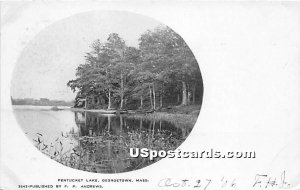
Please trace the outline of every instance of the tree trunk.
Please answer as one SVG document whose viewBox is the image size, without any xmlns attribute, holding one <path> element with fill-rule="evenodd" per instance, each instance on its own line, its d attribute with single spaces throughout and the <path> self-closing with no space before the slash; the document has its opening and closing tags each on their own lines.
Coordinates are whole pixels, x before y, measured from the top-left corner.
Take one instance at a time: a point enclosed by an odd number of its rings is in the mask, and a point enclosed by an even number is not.
<svg viewBox="0 0 300 190">
<path fill-rule="evenodd" d="M 97 97 L 97 105 L 101 105 L 100 101 L 100 97 L 98 95 Z"/>
<path fill-rule="evenodd" d="M 160 108 L 162 108 L 162 94 L 160 94 Z"/>
<path fill-rule="evenodd" d="M 184 81 L 182 81 L 182 101 L 181 105 L 185 106 L 186 104 L 187 106 L 187 89 L 186 82 Z"/>
<path fill-rule="evenodd" d="M 151 85 L 149 83 L 149 92 L 150 100 L 151 108 L 153 111 L 153 107 L 152 96 Z"/>
<path fill-rule="evenodd" d="M 87 109 L 88 99 L 86 96 L 85 101 L 85 109 Z"/>
<path fill-rule="evenodd" d="M 92 96 L 92 106 L 96 105 L 95 104 L 95 98 L 96 97 Z"/>
<path fill-rule="evenodd" d="M 162 109 L 163 105 L 163 97 L 164 87 L 164 83 L 162 83 L 162 87 L 160 97 L 160 106 Z"/>
<path fill-rule="evenodd" d="M 191 101 L 191 95 L 192 95 L 190 91 L 187 91 L 187 105 L 190 105 Z"/>
<path fill-rule="evenodd" d="M 122 132 L 123 128 L 123 119 L 121 113 L 120 115 L 120 132 Z"/>
<path fill-rule="evenodd" d="M 153 108 L 155 111 L 156 107 L 156 99 L 155 88 L 154 81 L 153 84 Z"/>
<path fill-rule="evenodd" d="M 121 96 L 120 109 L 123 109 L 124 95 L 124 86 L 123 75 L 121 71 Z"/>
<path fill-rule="evenodd" d="M 192 99 L 193 97 L 192 103 L 195 104 L 195 95 L 196 89 L 196 85 L 194 83 L 192 91 Z"/>
<path fill-rule="evenodd" d="M 88 112 L 84 112 L 84 123 L 85 121 L 84 126 L 85 130 L 87 127 L 87 118 L 88 120 L 87 115 L 86 113 Z"/>
<path fill-rule="evenodd" d="M 109 88 L 108 95 L 108 108 L 106 109 L 111 109 L 111 92 Z"/>
</svg>

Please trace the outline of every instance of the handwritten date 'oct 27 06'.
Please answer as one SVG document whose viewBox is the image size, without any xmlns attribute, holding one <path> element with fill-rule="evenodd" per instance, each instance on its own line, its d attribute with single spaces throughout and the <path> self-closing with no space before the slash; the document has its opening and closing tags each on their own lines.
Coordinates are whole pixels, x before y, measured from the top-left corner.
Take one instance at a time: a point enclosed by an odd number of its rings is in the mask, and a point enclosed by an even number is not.
<svg viewBox="0 0 300 190">
<path fill-rule="evenodd" d="M 176 188 L 180 189 L 184 187 L 187 188 L 195 188 L 203 190 L 216 189 L 236 189 L 237 185 L 237 181 L 235 178 L 231 179 L 227 179 L 223 176 L 220 180 L 206 179 L 188 180 L 190 179 L 173 180 L 175 179 L 167 178 L 161 179 L 158 183 L 158 187 L 171 188 Z M 252 188 L 255 189 L 283 189 L 291 186 L 290 185 L 286 179 L 286 171 L 283 171 L 280 176 L 281 177 L 274 177 L 269 175 L 261 174 L 256 174 L 252 183 Z"/>
<path fill-rule="evenodd" d="M 212 179 L 208 179 L 200 180 L 202 179 L 193 180 L 183 179 L 176 182 L 174 181 L 170 178 L 165 178 L 161 180 L 160 180 L 158 184 L 159 187 L 171 187 L 175 188 L 178 187 L 179 189 L 185 187 L 195 188 L 203 190 L 208 190 L 209 187 L 214 183 Z M 219 187 L 222 188 L 235 188 L 236 186 L 236 184 L 235 179 L 231 180 L 228 180 L 223 177 L 218 183 Z"/>
</svg>

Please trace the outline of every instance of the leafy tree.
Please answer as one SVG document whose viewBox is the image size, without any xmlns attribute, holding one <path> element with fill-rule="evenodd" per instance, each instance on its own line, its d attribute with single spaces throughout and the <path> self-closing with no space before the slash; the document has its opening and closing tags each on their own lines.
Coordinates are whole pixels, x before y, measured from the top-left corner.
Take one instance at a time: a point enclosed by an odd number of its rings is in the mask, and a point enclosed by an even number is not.
<svg viewBox="0 0 300 190">
<path fill-rule="evenodd" d="M 165 105 L 179 103 L 182 105 L 195 104 L 197 99 L 202 100 L 201 94 L 197 96 L 197 92 L 202 93 L 203 89 L 200 71 L 194 55 L 180 36 L 168 27 L 158 27 L 152 31 L 148 30 L 139 38 L 139 48 L 129 47 L 119 35 L 115 33 L 110 34 L 106 42 L 102 44 L 99 39 L 94 41 L 91 46 L 91 51 L 85 54 L 85 63 L 80 65 L 76 71 L 76 79 L 68 81 L 68 85 L 73 91 L 77 91 L 77 98 L 85 98 L 87 102 L 91 98 L 94 105 L 94 97 L 98 98 L 103 97 L 107 103 L 107 109 L 111 109 L 113 104 L 119 104 L 119 109 L 124 109 L 127 105 L 127 101 L 138 105 L 142 110 L 145 106 L 145 101 L 149 103 L 151 109 L 155 110 L 159 107 L 163 107 L 165 100 Z"/>
<path fill-rule="evenodd" d="M 158 82 L 162 83 L 161 88 L 162 95 L 164 91 L 163 83 L 170 81 L 170 76 L 176 76 L 176 82 L 181 83 L 182 89 L 182 105 L 188 105 L 188 90 L 187 83 L 193 83 L 190 79 L 192 75 L 200 75 L 200 71 L 196 60 L 193 54 L 184 41 L 178 34 L 168 27 L 159 27 L 152 31 L 148 31 L 141 36 L 140 41 L 140 49 L 143 62 L 142 64 L 143 70 L 147 70 L 152 73 L 153 93 L 154 91 L 154 84 L 157 84 Z"/>
</svg>

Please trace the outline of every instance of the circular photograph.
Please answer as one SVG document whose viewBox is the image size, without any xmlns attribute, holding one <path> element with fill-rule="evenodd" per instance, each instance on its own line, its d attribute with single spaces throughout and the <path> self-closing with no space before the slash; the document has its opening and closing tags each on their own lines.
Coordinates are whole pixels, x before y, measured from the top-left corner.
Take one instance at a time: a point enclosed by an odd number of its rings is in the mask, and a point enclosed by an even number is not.
<svg viewBox="0 0 300 190">
<path fill-rule="evenodd" d="M 36 148 L 45 155 L 59 163 L 72 168 L 85 171 L 99 173 L 117 173 L 133 171 L 150 165 L 166 157 L 170 157 L 188 136 L 194 127 L 201 108 L 203 93 L 203 83 L 198 63 L 191 50 L 182 37 L 169 27 L 157 21 L 147 17 L 127 12 L 109 11 L 96 11 L 79 14 L 59 21 L 49 26 L 36 35 L 24 49 L 17 61 L 12 78 L 11 93 L 11 100 L 15 116 L 21 128 Z"/>
</svg>

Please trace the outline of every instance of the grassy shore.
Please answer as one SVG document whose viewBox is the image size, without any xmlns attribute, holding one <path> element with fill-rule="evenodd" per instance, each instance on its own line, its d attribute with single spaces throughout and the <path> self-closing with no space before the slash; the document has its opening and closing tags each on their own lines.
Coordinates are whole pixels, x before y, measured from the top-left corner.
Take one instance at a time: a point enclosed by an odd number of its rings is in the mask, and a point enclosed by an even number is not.
<svg viewBox="0 0 300 190">
<path fill-rule="evenodd" d="M 156 120 L 157 121 L 162 120 L 167 121 L 173 124 L 177 127 L 181 127 L 192 128 L 196 122 L 199 114 L 200 108 L 200 106 L 196 105 L 193 105 L 189 106 L 179 106 L 161 110 L 153 113 L 143 114 L 138 114 L 128 115 L 128 117 L 142 119 Z"/>
</svg>

